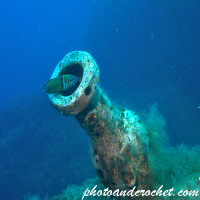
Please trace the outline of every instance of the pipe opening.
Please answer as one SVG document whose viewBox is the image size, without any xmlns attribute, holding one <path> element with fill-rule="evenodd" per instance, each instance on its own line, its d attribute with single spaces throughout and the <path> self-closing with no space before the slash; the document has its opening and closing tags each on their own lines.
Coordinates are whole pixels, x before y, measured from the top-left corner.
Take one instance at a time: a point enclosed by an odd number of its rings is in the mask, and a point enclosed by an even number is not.
<svg viewBox="0 0 200 200">
<path fill-rule="evenodd" d="M 79 80 L 78 81 L 75 86 L 65 91 L 60 92 L 61 95 L 64 96 L 69 96 L 73 94 L 79 86 L 81 82 L 83 75 L 83 68 L 81 64 L 80 63 L 76 63 L 71 65 L 70 65 L 64 68 L 63 69 L 60 73 L 59 75 L 61 76 L 67 74 L 69 74 L 77 76 Z"/>
</svg>

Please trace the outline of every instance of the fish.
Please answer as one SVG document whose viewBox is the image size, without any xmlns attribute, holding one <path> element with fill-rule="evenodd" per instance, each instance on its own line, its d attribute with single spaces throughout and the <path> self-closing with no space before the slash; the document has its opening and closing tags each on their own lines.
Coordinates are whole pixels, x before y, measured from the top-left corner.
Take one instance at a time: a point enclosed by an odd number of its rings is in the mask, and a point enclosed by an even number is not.
<svg viewBox="0 0 200 200">
<path fill-rule="evenodd" d="M 47 94 L 51 94 L 59 92 L 65 91 L 71 88 L 72 87 L 74 87 L 78 81 L 78 77 L 70 74 L 66 74 L 66 75 L 59 76 L 59 77 L 48 80 L 44 85 L 44 92 L 49 93 Z"/>
</svg>

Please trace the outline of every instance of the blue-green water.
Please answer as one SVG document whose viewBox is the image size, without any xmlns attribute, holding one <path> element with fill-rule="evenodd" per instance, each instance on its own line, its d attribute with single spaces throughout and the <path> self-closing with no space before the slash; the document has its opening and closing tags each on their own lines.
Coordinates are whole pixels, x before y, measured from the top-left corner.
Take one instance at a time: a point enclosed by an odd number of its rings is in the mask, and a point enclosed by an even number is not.
<svg viewBox="0 0 200 200">
<path fill-rule="evenodd" d="M 199 145 L 200 141 L 200 56 L 200 1 L 179 0 L 175 1 L 169 0 L 165 1 L 129 0 L 82 0 L 38 1 L 16 1 L 10 0 L 0 2 L 0 36 L 1 40 L 0 47 L 1 59 L 0 90 L 1 94 L 0 107 L 0 200 L 18 200 L 23 199 L 23 195 L 29 193 L 52 196 L 58 194 L 70 184 L 81 184 L 85 179 L 96 177 L 89 156 L 89 139 L 87 135 L 79 126 L 73 117 L 66 117 L 57 112 L 50 104 L 47 97 L 43 92 L 43 85 L 50 77 L 56 65 L 67 52 L 74 50 L 81 50 L 88 51 L 95 58 L 100 70 L 100 84 L 105 90 L 110 98 L 118 104 L 138 112 L 142 111 L 147 112 L 153 103 L 157 103 L 159 109 L 166 121 L 166 129 L 171 145 L 177 146 L 183 143 L 189 146 Z"/>
</svg>

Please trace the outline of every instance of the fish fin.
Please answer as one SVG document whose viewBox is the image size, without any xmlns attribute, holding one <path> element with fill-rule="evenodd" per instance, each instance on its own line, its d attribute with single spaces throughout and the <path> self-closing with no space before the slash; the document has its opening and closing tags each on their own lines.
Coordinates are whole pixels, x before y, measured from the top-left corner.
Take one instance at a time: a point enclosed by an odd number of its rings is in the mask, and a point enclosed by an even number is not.
<svg viewBox="0 0 200 200">
<path fill-rule="evenodd" d="M 47 84 L 50 80 L 53 80 L 51 79 L 47 81 L 44 83 L 44 89 L 43 93 L 47 92 L 46 91 L 46 88 L 45 88 Z"/>
<path fill-rule="evenodd" d="M 50 79 L 44 83 L 44 89 L 46 85 L 46 84 L 53 79 Z"/>
</svg>

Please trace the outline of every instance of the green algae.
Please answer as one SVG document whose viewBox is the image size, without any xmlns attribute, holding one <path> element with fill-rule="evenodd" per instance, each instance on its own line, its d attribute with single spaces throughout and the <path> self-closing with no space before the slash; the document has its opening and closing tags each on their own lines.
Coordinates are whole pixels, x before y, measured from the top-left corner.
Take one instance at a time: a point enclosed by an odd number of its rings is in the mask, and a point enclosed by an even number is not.
<svg viewBox="0 0 200 200">
<path fill-rule="evenodd" d="M 178 194 L 179 191 L 183 190 L 194 191 L 192 190 L 199 191 L 200 189 L 200 146 L 192 147 L 188 147 L 183 144 L 177 147 L 171 146 L 166 132 L 166 123 L 164 118 L 158 110 L 156 104 L 153 104 L 150 109 L 149 113 L 144 121 L 149 137 L 149 146 L 150 146 L 148 154 L 149 164 L 151 175 L 151 179 L 155 188 L 159 188 L 161 184 L 166 189 L 174 188 L 174 193 Z M 180 197 L 176 194 L 172 199 L 194 199 L 194 197 Z M 171 197 L 166 197 L 162 199 L 171 199 Z"/>
</svg>

